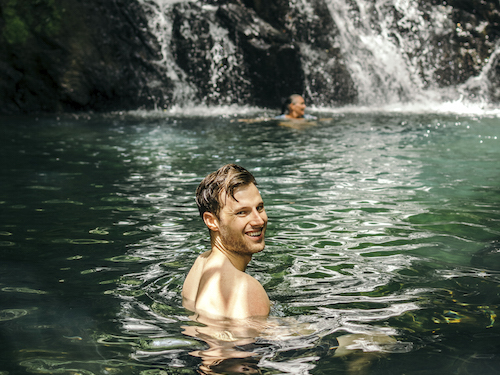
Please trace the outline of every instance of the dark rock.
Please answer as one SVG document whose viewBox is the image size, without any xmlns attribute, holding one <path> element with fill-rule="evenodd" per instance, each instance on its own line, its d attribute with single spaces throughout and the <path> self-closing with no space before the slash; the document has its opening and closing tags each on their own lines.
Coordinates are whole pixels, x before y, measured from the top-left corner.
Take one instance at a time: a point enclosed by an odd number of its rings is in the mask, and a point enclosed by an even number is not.
<svg viewBox="0 0 500 375">
<path fill-rule="evenodd" d="M 276 29 L 257 15 L 254 10 L 235 4 L 227 4 L 220 7 L 217 13 L 223 24 L 229 31 L 230 37 L 241 50 L 248 67 L 248 77 L 251 83 L 253 102 L 258 105 L 269 106 L 280 106 L 281 98 L 292 93 L 302 93 L 304 89 L 303 72 L 300 59 L 300 52 L 297 46 L 290 40 L 286 34 Z"/>
<path fill-rule="evenodd" d="M 240 52 L 228 37 L 228 32 L 220 26 L 220 21 L 216 15 L 216 8 L 204 9 L 194 3 L 179 3 L 174 6 L 173 12 L 172 52 L 178 66 L 186 73 L 188 82 L 196 88 L 196 100 L 210 104 L 246 103 L 251 95 L 246 65 Z"/>
<path fill-rule="evenodd" d="M 157 102 L 165 103 L 169 86 L 160 69 L 153 62 L 158 59 L 158 49 L 146 26 L 144 15 L 137 3 L 119 0 L 111 2 L 99 1 L 79 2 L 75 0 L 61 0 L 52 2 L 0 2 L 0 28 L 0 75 L 8 78 L 0 84 L 0 112 L 5 113 L 48 111 L 99 110 L 125 109 L 153 105 Z M 160 80 L 164 84 L 162 89 L 151 88 L 148 83 Z"/>
<path fill-rule="evenodd" d="M 493 52 L 500 33 L 500 16 L 498 2 L 479 0 L 466 1 L 462 0 L 429 0 L 420 3 L 419 8 L 428 18 L 435 7 L 446 7 L 450 9 L 450 22 L 452 26 L 447 30 L 446 34 L 435 35 L 433 39 L 422 42 L 432 57 L 430 63 L 437 67 L 432 78 L 439 86 L 444 87 L 465 83 L 470 77 L 477 76 L 488 62 L 488 58 Z"/>
<path fill-rule="evenodd" d="M 356 100 L 357 92 L 351 77 L 343 62 L 338 47 L 334 46 L 336 29 L 323 0 L 313 1 L 313 18 L 306 17 L 289 7 L 289 2 L 279 1 L 275 2 L 245 1 L 248 6 L 254 7 L 256 11 L 238 4 L 227 4 L 220 6 L 218 14 L 226 28 L 230 31 L 234 41 L 240 46 L 250 73 L 250 78 L 254 102 L 259 105 L 270 106 L 279 106 L 283 98 L 293 93 L 298 93 L 318 104 L 352 103 Z M 290 18 L 294 20 L 293 27 L 288 26 Z"/>
</svg>

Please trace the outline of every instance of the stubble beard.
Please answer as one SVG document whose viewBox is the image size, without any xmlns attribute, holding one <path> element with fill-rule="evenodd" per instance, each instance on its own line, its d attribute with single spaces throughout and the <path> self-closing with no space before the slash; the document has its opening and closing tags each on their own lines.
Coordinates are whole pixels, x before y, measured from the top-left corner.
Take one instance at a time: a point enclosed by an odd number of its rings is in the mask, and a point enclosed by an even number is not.
<svg viewBox="0 0 500 375">
<path fill-rule="evenodd" d="M 226 250 L 239 254 L 250 255 L 260 252 L 264 249 L 265 245 L 264 237 L 261 242 L 257 243 L 249 243 L 250 240 L 245 241 L 245 234 L 239 235 L 232 234 L 228 231 L 226 229 L 222 224 L 219 230 L 220 235 L 220 239 L 222 244 Z M 265 231 L 265 227 L 261 230 Z"/>
</svg>

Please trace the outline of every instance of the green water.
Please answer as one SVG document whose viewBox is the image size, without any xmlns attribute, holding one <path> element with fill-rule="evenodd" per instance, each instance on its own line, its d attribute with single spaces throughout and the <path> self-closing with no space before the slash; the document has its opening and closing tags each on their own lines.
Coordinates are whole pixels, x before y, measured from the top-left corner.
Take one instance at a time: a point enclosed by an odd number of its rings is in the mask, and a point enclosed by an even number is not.
<svg viewBox="0 0 500 375">
<path fill-rule="evenodd" d="M 198 326 L 181 306 L 180 291 L 185 274 L 198 254 L 208 248 L 208 235 L 194 204 L 194 192 L 202 177 L 226 163 L 235 161 L 250 170 L 257 178 L 269 218 L 266 250 L 253 258 L 248 270 L 267 289 L 278 326 L 274 336 L 258 337 L 254 344 L 242 349 L 255 354 L 251 359 L 231 359 L 241 373 L 286 374 L 500 374 L 500 332 L 498 319 L 500 298 L 500 121 L 495 117 L 420 114 L 332 113 L 331 118 L 301 130 L 283 127 L 274 121 L 243 123 L 236 121 L 236 115 L 195 117 L 157 113 L 1 118 L 0 258 L 0 373 L 123 374 L 189 374 L 204 370 L 202 360 L 192 352 L 206 350 L 207 342 L 183 334 L 185 326 Z M 337 337 L 348 334 L 377 334 L 394 337 L 397 343 L 344 357 L 335 356 Z M 300 322 L 308 330 L 289 334 Z M 366 362 L 359 371 L 356 363 Z M 229 373 L 213 369 L 212 373 Z"/>
</svg>

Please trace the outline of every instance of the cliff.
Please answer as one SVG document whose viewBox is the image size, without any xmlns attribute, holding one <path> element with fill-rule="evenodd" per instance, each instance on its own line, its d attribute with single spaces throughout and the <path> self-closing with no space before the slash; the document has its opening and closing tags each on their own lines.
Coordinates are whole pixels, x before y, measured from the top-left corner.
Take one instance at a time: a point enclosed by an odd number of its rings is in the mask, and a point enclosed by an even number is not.
<svg viewBox="0 0 500 375">
<path fill-rule="evenodd" d="M 369 102 L 366 91 L 372 91 L 383 97 L 391 90 L 399 101 L 412 100 L 411 93 L 416 89 L 456 87 L 483 73 L 487 84 L 465 87 L 466 95 L 472 98 L 482 95 L 492 102 L 500 101 L 498 66 L 495 50 L 500 34 L 500 15 L 498 2 L 481 0 L 430 0 L 411 3 L 406 9 L 373 0 L 365 0 L 366 9 L 360 9 L 355 2 L 328 0 L 310 0 L 306 2 L 246 0 L 222 1 L 180 1 L 167 7 L 153 0 L 86 0 L 37 0 L 27 2 L 0 0 L 0 113 L 21 113 L 75 111 L 98 111 L 163 108 L 188 101 L 209 104 L 248 104 L 277 108 L 282 98 L 292 93 L 301 93 L 316 105 L 339 105 Z M 390 70 L 383 74 L 371 67 L 357 66 L 375 60 L 376 48 L 354 57 L 368 37 L 385 37 L 397 49 L 406 70 L 411 67 L 410 85 L 406 88 L 399 82 L 391 83 Z M 361 75 L 356 76 L 356 69 L 366 72 L 373 81 L 363 92 Z M 386 90 L 376 91 L 385 85 Z"/>
</svg>

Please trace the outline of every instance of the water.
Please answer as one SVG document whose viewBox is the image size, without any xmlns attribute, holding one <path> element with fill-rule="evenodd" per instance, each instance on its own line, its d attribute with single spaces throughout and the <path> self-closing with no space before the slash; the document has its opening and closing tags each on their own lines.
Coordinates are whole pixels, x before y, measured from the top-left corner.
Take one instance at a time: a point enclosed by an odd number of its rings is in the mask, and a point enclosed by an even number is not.
<svg viewBox="0 0 500 375">
<path fill-rule="evenodd" d="M 290 374 L 377 373 L 434 374 L 441 373 L 478 374 L 500 373 L 498 316 L 500 269 L 499 246 L 500 194 L 498 117 L 491 115 L 384 112 L 317 109 L 314 113 L 327 119 L 299 130 L 281 126 L 276 121 L 238 122 L 239 117 L 272 115 L 260 109 L 224 107 L 225 116 L 210 108 L 194 108 L 183 112 L 153 112 L 2 118 L 0 203 L 2 215 L 0 231 L 0 345 L 2 374 L 43 373 L 114 374 L 189 374 L 199 370 L 208 373 L 228 373 L 227 367 L 239 367 L 238 373 Z M 180 293 L 184 276 L 197 255 L 208 248 L 208 234 L 197 213 L 193 195 L 197 185 L 207 173 L 228 162 L 240 163 L 256 175 L 269 217 L 267 248 L 251 261 L 248 271 L 263 284 L 271 299 L 273 329 L 252 334 L 225 327 L 218 331 L 219 339 L 212 342 L 181 304 Z M 337 338 L 359 333 L 375 342 L 358 341 L 359 351 L 343 358 L 337 348 Z M 232 357 L 216 366 L 206 356 L 220 349 L 219 358 Z M 219 338 L 221 334 L 245 337 L 237 343 Z"/>
</svg>

